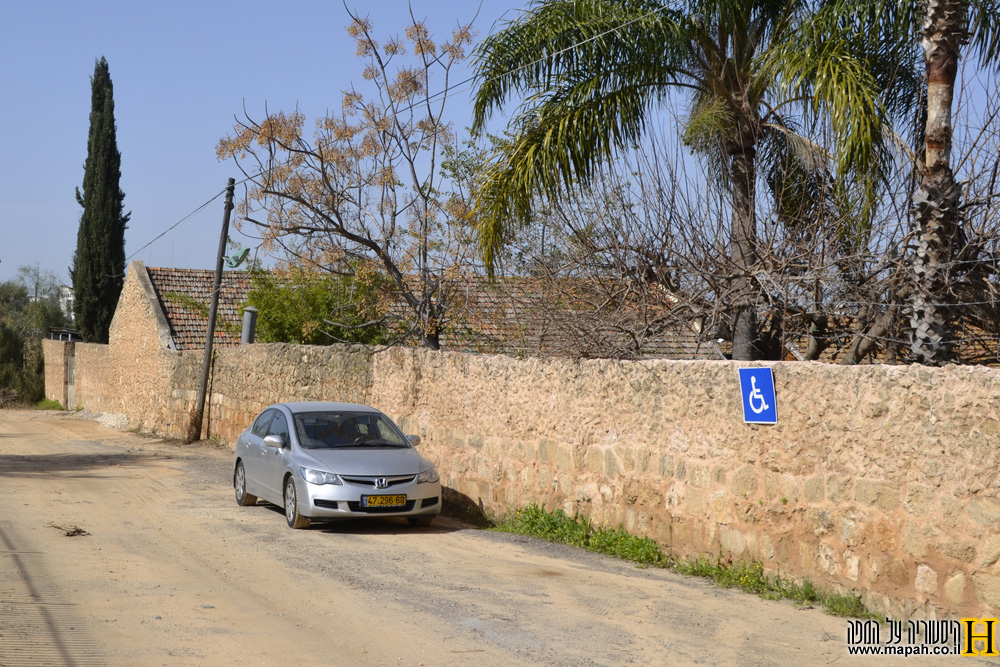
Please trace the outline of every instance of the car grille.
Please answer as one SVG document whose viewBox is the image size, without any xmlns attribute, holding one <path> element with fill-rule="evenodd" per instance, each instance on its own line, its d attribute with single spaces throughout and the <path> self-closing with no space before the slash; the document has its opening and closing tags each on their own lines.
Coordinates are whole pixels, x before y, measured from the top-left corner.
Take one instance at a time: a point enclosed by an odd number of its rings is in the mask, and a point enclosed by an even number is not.
<svg viewBox="0 0 1000 667">
<path fill-rule="evenodd" d="M 350 484 L 375 488 L 391 488 L 395 486 L 410 483 L 415 479 L 415 475 L 389 477 L 389 476 L 380 477 L 372 476 L 347 476 L 341 475 L 341 479 L 346 483 Z M 376 479 L 381 479 L 385 480 L 385 486 L 376 486 Z"/>
<path fill-rule="evenodd" d="M 329 509 L 338 509 L 338 501 L 334 501 L 319 499 L 315 499 L 313 502 L 316 507 L 324 508 Z"/>
<path fill-rule="evenodd" d="M 372 514 L 409 512 L 413 510 L 415 504 L 415 500 L 408 500 L 404 506 L 388 507 L 362 507 L 359 501 L 348 501 L 348 508 L 353 512 L 360 512 Z"/>
<path fill-rule="evenodd" d="M 421 500 L 421 508 L 430 507 L 436 505 L 439 501 L 439 497 L 432 497 L 434 498 L 429 498 Z"/>
</svg>

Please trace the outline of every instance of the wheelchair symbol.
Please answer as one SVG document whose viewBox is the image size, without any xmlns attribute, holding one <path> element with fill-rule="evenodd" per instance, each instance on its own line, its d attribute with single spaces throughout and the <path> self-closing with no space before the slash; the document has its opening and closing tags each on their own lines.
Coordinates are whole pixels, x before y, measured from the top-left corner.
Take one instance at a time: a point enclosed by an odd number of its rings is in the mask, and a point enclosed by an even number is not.
<svg viewBox="0 0 1000 667">
<path fill-rule="evenodd" d="M 748 398 L 750 407 L 753 412 L 757 414 L 760 414 L 769 408 L 761 391 L 756 386 L 756 378 L 751 375 L 751 391 Z M 759 400 L 760 407 L 758 408 L 755 403 Z"/>
</svg>

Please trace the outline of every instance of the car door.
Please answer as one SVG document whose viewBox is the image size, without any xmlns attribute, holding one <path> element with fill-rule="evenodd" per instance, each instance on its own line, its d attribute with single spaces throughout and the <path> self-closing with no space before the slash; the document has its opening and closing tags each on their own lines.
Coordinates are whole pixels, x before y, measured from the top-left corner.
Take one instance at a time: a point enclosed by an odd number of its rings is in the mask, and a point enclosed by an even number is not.
<svg viewBox="0 0 1000 667">
<path fill-rule="evenodd" d="M 262 437 L 261 483 L 265 491 L 265 497 L 273 498 L 277 501 L 283 498 L 283 479 L 285 471 L 285 461 L 291 445 L 288 421 L 283 411 L 279 409 L 275 409 L 273 417 L 268 426 L 267 435 L 275 435 L 281 437 L 282 447 L 275 447 L 265 444 Z"/>
<path fill-rule="evenodd" d="M 267 499 L 262 479 L 266 450 L 263 439 L 276 412 L 276 409 L 268 409 L 259 415 L 245 435 L 246 443 L 243 458 L 244 468 L 247 480 L 247 491 Z"/>
</svg>

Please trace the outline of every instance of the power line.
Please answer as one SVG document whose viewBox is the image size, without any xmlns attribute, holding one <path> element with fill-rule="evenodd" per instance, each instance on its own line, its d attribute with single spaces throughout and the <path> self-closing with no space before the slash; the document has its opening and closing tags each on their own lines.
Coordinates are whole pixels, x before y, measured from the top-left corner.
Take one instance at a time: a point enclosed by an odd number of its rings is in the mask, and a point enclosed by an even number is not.
<svg viewBox="0 0 1000 667">
<path fill-rule="evenodd" d="M 207 201 L 186 215 L 150 241 L 127 257 L 125 261 L 126 267 L 130 260 L 147 248 L 174 229 L 192 217 L 206 208 L 210 204 L 221 196 L 225 194 L 226 190 L 224 189 Z"/>
</svg>

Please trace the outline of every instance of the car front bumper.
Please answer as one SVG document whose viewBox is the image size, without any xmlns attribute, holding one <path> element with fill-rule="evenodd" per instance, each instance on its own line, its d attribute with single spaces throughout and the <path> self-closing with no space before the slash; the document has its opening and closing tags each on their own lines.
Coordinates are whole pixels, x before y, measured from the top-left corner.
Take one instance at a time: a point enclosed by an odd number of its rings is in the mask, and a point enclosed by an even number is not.
<svg viewBox="0 0 1000 667">
<path fill-rule="evenodd" d="M 411 483 L 386 489 L 377 489 L 370 485 L 347 483 L 341 485 L 325 484 L 321 485 L 313 484 L 298 477 L 294 480 L 298 489 L 299 511 L 301 515 L 313 519 L 327 519 L 369 517 L 402 517 L 436 515 L 442 511 L 441 483 Z M 395 501 L 387 506 L 380 506 L 373 503 L 387 500 Z"/>
</svg>

